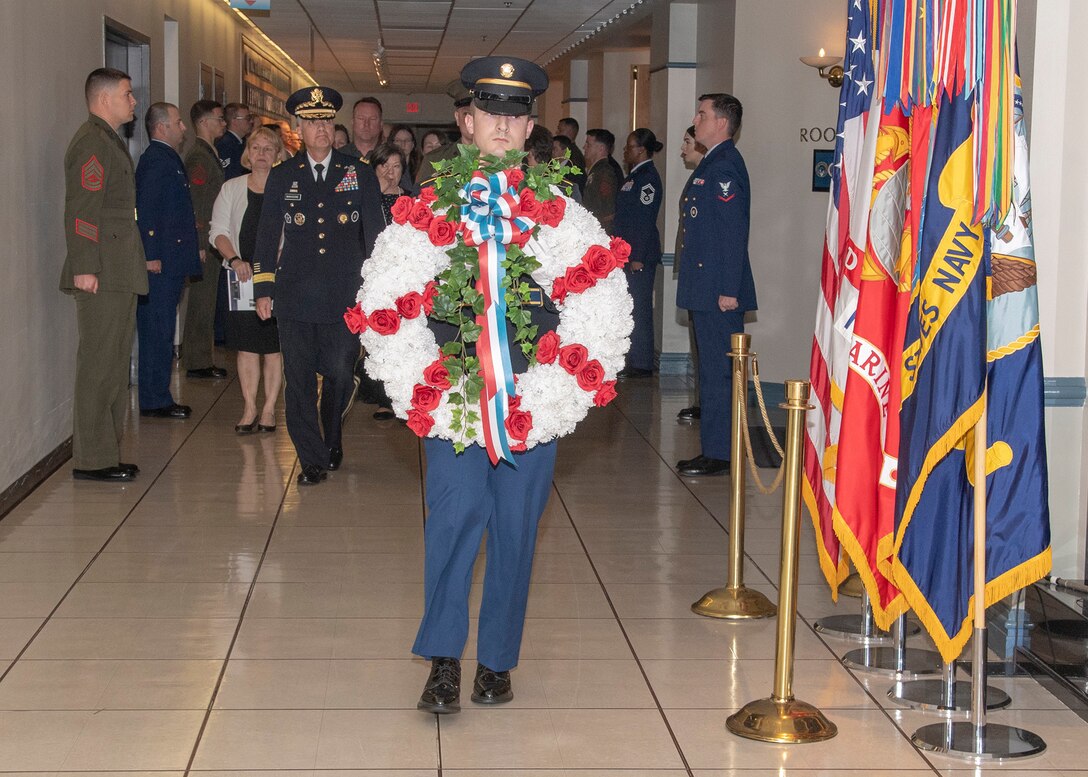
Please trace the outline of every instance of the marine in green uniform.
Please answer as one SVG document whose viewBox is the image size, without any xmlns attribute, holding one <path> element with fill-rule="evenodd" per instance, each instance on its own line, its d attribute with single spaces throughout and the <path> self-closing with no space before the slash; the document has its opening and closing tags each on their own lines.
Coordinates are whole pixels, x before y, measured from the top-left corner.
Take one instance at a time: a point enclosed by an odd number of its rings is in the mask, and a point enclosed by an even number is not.
<svg viewBox="0 0 1088 777">
<path fill-rule="evenodd" d="M 226 126 L 223 108 L 218 102 L 202 100 L 195 103 L 190 110 L 191 125 L 198 138 L 184 160 L 190 183 L 190 191 L 197 221 L 198 241 L 203 268 L 203 278 L 190 278 L 185 323 L 182 340 L 182 365 L 190 378 L 224 378 L 227 374 L 226 370 L 213 365 L 214 322 L 221 267 L 220 257 L 209 245 L 209 229 L 214 204 L 225 179 L 220 159 L 214 145 L 215 141 L 224 134 Z"/>
<path fill-rule="evenodd" d="M 84 84 L 89 117 L 74 135 L 65 155 L 65 208 L 64 223 L 67 251 L 59 288 L 75 298 L 79 339 L 73 405 L 73 476 L 79 479 L 120 482 L 132 480 L 139 471 L 137 465 L 120 462 L 119 446 L 128 402 L 129 362 L 134 331 L 137 295 L 148 293 L 146 262 L 135 218 L 136 192 L 133 161 L 117 129 L 134 118 L 135 100 L 129 75 L 113 68 L 93 70 Z"/>
</svg>

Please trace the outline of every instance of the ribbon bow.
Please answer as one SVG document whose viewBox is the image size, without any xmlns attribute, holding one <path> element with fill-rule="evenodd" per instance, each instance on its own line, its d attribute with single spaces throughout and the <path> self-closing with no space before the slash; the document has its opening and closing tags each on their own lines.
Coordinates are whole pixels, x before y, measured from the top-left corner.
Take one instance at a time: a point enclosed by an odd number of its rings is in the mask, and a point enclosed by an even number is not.
<svg viewBox="0 0 1088 777">
<path fill-rule="evenodd" d="M 482 329 L 477 348 L 484 384 L 480 402 L 485 448 L 493 466 L 501 459 L 514 464 L 507 437 L 505 424 L 508 408 L 508 398 L 514 396 L 515 389 L 509 351 L 509 340 L 506 323 L 506 303 L 502 285 L 505 275 L 506 244 L 519 241 L 535 227 L 535 221 L 514 214 L 519 202 L 516 189 L 510 185 L 504 171 L 490 175 L 477 171 L 459 193 L 463 203 L 459 208 L 465 244 L 479 247 L 479 278 L 476 285 L 484 300 L 484 312 L 476 317 L 476 322 Z"/>
</svg>

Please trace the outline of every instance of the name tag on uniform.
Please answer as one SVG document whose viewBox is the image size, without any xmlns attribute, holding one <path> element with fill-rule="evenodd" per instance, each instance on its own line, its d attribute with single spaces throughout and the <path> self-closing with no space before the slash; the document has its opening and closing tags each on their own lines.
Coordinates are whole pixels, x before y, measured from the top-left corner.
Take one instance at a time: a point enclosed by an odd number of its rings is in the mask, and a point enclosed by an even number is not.
<svg viewBox="0 0 1088 777">
<path fill-rule="evenodd" d="M 628 181 L 621 187 L 621 191 L 630 191 L 633 186 L 634 181 Z"/>
<path fill-rule="evenodd" d="M 284 201 L 301 201 L 302 197 L 301 192 L 296 192 L 290 191 L 284 194 Z"/>
</svg>

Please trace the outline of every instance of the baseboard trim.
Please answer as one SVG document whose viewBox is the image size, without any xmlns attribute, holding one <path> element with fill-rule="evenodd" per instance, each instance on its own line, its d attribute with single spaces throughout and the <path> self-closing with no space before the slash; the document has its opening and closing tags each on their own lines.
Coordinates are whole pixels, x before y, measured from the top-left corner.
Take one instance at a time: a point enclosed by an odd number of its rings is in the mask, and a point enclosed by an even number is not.
<svg viewBox="0 0 1088 777">
<path fill-rule="evenodd" d="M 28 471 L 0 493 L 0 520 L 5 516 L 43 482 L 66 462 L 70 460 L 72 455 L 72 437 L 68 438 L 39 461 Z"/>
</svg>

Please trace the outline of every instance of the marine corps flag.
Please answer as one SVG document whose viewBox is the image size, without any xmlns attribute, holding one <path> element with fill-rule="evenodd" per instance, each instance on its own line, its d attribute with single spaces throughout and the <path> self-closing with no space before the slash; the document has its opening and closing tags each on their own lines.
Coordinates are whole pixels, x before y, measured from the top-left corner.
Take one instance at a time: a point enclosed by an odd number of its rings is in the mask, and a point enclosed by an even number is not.
<svg viewBox="0 0 1088 777">
<path fill-rule="evenodd" d="M 1050 570 L 1049 521 L 1043 423 L 1042 375 L 1034 260 L 1031 237 L 1026 137 L 1018 89 L 1014 103 L 1013 184 L 1012 206 L 997 231 L 975 222 L 977 170 L 973 153 L 980 89 L 953 94 L 943 91 L 935 113 L 930 166 L 921 221 L 922 228 L 904 355 L 894 580 L 948 662 L 957 657 L 970 637 L 974 540 L 971 470 L 975 454 L 973 425 L 986 412 L 988 428 L 987 472 L 986 601 L 988 605 L 1037 580 Z"/>
</svg>

